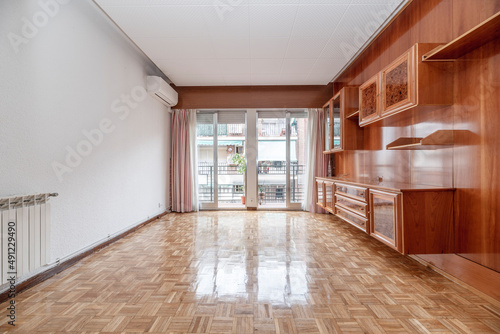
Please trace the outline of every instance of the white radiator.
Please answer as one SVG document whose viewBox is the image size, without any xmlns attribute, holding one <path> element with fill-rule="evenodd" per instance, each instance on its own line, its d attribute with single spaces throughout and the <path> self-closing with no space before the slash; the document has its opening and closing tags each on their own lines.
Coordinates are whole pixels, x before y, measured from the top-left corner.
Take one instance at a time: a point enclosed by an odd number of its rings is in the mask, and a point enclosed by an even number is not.
<svg viewBox="0 0 500 334">
<path fill-rule="evenodd" d="M 50 218 L 50 210 L 49 197 L 58 195 L 47 193 L 27 196 L 4 198 L 0 198 L 1 249 L 1 284 L 6 284 L 10 274 L 11 276 L 14 272 L 16 277 L 25 276 L 43 266 L 49 262 Z"/>
</svg>

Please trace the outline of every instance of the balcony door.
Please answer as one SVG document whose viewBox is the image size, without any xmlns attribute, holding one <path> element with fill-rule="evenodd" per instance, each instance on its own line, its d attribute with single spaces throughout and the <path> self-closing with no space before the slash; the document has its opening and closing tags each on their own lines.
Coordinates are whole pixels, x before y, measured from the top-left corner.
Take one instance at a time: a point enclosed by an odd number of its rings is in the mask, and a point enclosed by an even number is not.
<svg viewBox="0 0 500 334">
<path fill-rule="evenodd" d="M 242 209 L 246 207 L 244 198 L 245 194 L 246 160 L 245 148 L 246 138 L 246 112 L 238 110 L 225 110 L 223 111 L 198 111 L 197 116 L 198 183 L 199 200 L 201 209 Z"/>
<path fill-rule="evenodd" d="M 306 144 L 307 114 L 303 111 L 258 111 L 257 130 L 258 151 L 257 156 L 257 177 L 258 209 L 300 209 L 304 194 L 304 177 L 306 161 Z"/>
</svg>

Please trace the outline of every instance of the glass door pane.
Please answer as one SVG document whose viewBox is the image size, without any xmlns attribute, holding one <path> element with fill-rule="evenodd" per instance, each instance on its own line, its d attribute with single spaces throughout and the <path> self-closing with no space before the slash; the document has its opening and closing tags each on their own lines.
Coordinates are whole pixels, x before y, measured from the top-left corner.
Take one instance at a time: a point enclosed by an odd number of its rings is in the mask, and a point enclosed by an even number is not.
<svg viewBox="0 0 500 334">
<path fill-rule="evenodd" d="M 330 122 L 330 103 L 328 103 L 323 109 L 324 132 L 324 139 L 323 137 L 324 145 L 324 151 L 328 151 L 331 149 L 330 144 L 330 127 L 331 129 Z"/>
<path fill-rule="evenodd" d="M 341 121 L 340 100 L 340 95 L 337 99 L 336 97 L 332 102 L 332 113 L 333 123 L 332 132 L 333 138 L 333 149 L 340 149 L 342 146 L 341 139 L 342 141 L 341 134 Z"/>
<path fill-rule="evenodd" d="M 245 112 L 241 111 L 218 111 L 218 133 L 217 137 L 218 157 L 218 208 L 245 208 L 245 190 L 246 164 L 245 149 L 246 129 Z"/>
<path fill-rule="evenodd" d="M 214 163 L 216 159 L 214 149 L 214 128 L 215 118 L 213 113 L 197 113 L 197 143 L 198 165 L 198 186 L 199 200 L 201 208 L 207 208 L 214 207 L 215 203 L 215 174 Z"/>
<path fill-rule="evenodd" d="M 290 115 L 290 139 L 289 143 L 290 147 L 290 204 L 301 204 L 304 199 L 304 177 L 307 158 L 307 113 L 303 112 L 292 112 Z"/>
<path fill-rule="evenodd" d="M 258 126 L 257 130 L 258 150 L 257 166 L 258 174 L 258 203 L 260 208 L 286 208 L 286 186 L 287 182 L 286 175 L 287 152 L 286 143 L 286 121 L 285 112 L 258 112 Z"/>
</svg>

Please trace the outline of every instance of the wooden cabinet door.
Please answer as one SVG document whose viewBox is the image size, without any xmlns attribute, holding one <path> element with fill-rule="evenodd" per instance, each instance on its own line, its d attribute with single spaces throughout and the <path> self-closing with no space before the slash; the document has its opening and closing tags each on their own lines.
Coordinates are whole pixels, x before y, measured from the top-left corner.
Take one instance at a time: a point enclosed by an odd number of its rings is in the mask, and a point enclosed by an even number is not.
<svg viewBox="0 0 500 334">
<path fill-rule="evenodd" d="M 375 121 L 380 118 L 380 108 L 379 104 L 380 86 L 380 76 L 381 75 L 377 74 L 369 80 L 359 87 L 359 105 L 360 109 L 359 118 L 359 125 L 365 125 Z"/>
<path fill-rule="evenodd" d="M 405 110 L 417 104 L 416 89 L 415 61 L 414 57 L 415 47 L 412 47 L 409 51 L 404 54 L 387 67 L 381 72 L 382 91 L 381 98 L 381 117 L 396 113 L 400 111 Z"/>
<path fill-rule="evenodd" d="M 370 209 L 370 234 L 377 239 L 397 250 L 401 252 L 402 251 L 401 232 L 402 227 L 401 222 L 401 195 L 397 193 L 384 192 L 370 189 L 369 201 Z"/>
<path fill-rule="evenodd" d="M 329 152 L 332 148 L 332 134 L 331 136 L 332 128 L 332 100 L 329 100 L 323 107 L 323 149 L 324 153 L 329 153 Z"/>
<path fill-rule="evenodd" d="M 325 206 L 324 187 L 323 189 L 324 183 L 324 182 L 320 180 L 316 180 L 317 188 L 316 199 L 317 197 L 317 204 L 324 208 Z"/>
<path fill-rule="evenodd" d="M 335 212 L 335 204 L 334 199 L 335 201 L 334 192 L 334 183 L 332 182 L 324 182 L 325 202 L 325 209 L 333 213 Z"/>
</svg>

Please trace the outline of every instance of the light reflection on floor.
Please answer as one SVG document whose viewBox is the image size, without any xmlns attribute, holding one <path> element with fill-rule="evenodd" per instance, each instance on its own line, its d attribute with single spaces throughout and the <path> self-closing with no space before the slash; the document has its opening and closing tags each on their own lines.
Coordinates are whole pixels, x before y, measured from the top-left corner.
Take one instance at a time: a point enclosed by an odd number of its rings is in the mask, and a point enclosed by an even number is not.
<svg viewBox="0 0 500 334">
<path fill-rule="evenodd" d="M 307 302 L 306 297 L 308 290 L 306 275 L 307 271 L 306 261 L 297 255 L 297 245 L 304 249 L 307 236 L 306 224 L 294 224 L 294 218 L 284 212 L 272 212 L 255 215 L 254 220 L 247 218 L 245 213 L 236 212 L 230 215 L 213 215 L 209 217 L 199 216 L 195 240 L 196 253 L 200 254 L 196 292 L 197 297 L 210 296 L 224 299 L 229 298 L 242 298 L 252 302 L 267 302 L 286 305 L 292 303 Z"/>
<path fill-rule="evenodd" d="M 140 229 L 38 285 L 16 296 L 16 315 L 20 321 L 14 329 L 7 323 L 8 317 L 0 317 L 0 332 L 35 333 L 193 333 L 217 334 L 228 333 L 261 334 L 290 333 L 500 333 L 500 307 L 393 250 L 352 226 L 331 215 L 272 211 L 211 211 L 185 214 L 170 214 Z M 7 301 L 0 306 L 6 310 Z"/>
</svg>

